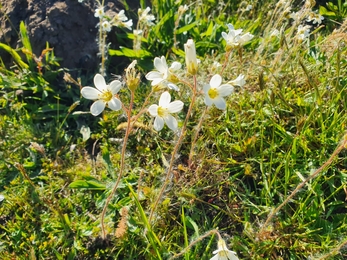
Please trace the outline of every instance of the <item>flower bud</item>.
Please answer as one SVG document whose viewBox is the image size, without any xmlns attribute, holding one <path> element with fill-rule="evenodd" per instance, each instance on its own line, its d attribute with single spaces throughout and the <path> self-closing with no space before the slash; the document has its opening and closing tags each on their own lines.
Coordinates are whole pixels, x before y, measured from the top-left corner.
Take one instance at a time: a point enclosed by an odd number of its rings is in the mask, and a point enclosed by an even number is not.
<svg viewBox="0 0 347 260">
<path fill-rule="evenodd" d="M 125 70 L 125 78 L 126 84 L 131 91 L 133 92 L 136 90 L 140 83 L 140 78 L 136 71 L 135 66 L 137 63 L 137 61 L 135 59 Z"/>
<path fill-rule="evenodd" d="M 187 70 L 189 74 L 196 75 L 198 71 L 198 64 L 196 54 L 195 44 L 193 40 L 191 39 L 189 39 L 186 44 L 184 44 L 185 51 L 185 55 Z"/>
</svg>

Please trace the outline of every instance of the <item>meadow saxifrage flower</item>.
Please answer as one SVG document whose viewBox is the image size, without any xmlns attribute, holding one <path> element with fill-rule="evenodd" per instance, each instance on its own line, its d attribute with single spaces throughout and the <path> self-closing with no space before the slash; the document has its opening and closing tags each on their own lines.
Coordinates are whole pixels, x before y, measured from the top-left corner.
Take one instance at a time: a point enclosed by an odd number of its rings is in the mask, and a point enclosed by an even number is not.
<svg viewBox="0 0 347 260">
<path fill-rule="evenodd" d="M 112 81 L 108 86 L 106 83 L 104 77 L 100 74 L 96 74 L 94 78 L 94 84 L 96 88 L 91 87 L 87 86 L 82 88 L 81 93 L 84 98 L 92 100 L 95 100 L 90 109 L 92 115 L 96 116 L 100 114 L 105 108 L 107 106 L 112 110 L 117 111 L 121 109 L 121 101 L 115 97 L 115 96 L 122 87 L 122 83 L 117 80 Z"/>
<path fill-rule="evenodd" d="M 177 62 L 173 62 L 169 69 L 167 64 L 166 59 L 163 55 L 161 58 L 156 57 L 154 60 L 154 66 L 156 70 L 150 72 L 145 75 L 146 79 L 152 81 L 151 85 L 154 86 L 161 84 L 167 85 L 169 88 L 178 91 L 179 89 L 176 84 L 176 83 L 180 82 L 179 81 L 178 77 L 173 73 L 181 69 L 181 63 Z"/>
<path fill-rule="evenodd" d="M 238 86 L 242 88 L 246 83 L 245 78 L 244 80 L 244 75 L 242 74 L 240 74 L 236 79 L 228 82 L 228 84 L 231 84 L 233 86 Z"/>
<path fill-rule="evenodd" d="M 185 57 L 187 69 L 188 73 L 192 75 L 196 75 L 198 71 L 198 63 L 196 55 L 196 50 L 194 41 L 191 39 L 189 39 L 186 44 L 184 44 L 185 53 Z"/>
<path fill-rule="evenodd" d="M 152 8 L 148 7 L 145 9 L 144 10 L 139 8 L 138 11 L 139 18 L 139 22 L 149 27 L 154 25 L 153 21 L 155 20 L 155 16 L 148 13 L 152 10 L 150 9 Z"/>
<path fill-rule="evenodd" d="M 205 98 L 204 101 L 207 106 L 212 106 L 214 103 L 217 108 L 222 110 L 226 109 L 226 102 L 224 98 L 223 97 L 230 95 L 234 90 L 233 86 L 229 84 L 225 84 L 221 85 L 222 81 L 222 78 L 218 73 L 211 78 L 210 83 L 203 86 L 203 90 L 205 94 Z"/>
<path fill-rule="evenodd" d="M 218 249 L 213 252 L 213 254 L 216 254 L 209 260 L 238 260 L 240 259 L 236 256 L 236 252 L 232 251 L 228 249 L 224 240 L 223 239 L 219 239 L 218 244 Z"/>
<path fill-rule="evenodd" d="M 313 23 L 311 24 L 316 24 L 320 25 L 322 22 L 323 19 L 324 21 L 324 17 L 321 15 L 317 13 L 313 12 L 311 12 L 308 17 L 306 21 L 311 22 Z"/>
<path fill-rule="evenodd" d="M 154 104 L 149 107 L 148 110 L 151 116 L 155 117 L 154 124 L 154 128 L 156 131 L 160 131 L 164 126 L 165 123 L 171 130 L 176 131 L 178 127 L 178 123 L 175 117 L 174 117 L 170 114 L 179 112 L 183 109 L 183 105 L 184 105 L 182 101 L 178 100 L 171 102 L 171 97 L 170 93 L 166 91 L 166 92 L 162 93 L 159 100 L 159 105 Z"/>
<path fill-rule="evenodd" d="M 304 26 L 300 24 L 298 27 L 296 36 L 299 41 L 302 41 L 308 38 L 310 34 L 310 27 L 312 27 L 308 25 L 304 25 Z"/>
<path fill-rule="evenodd" d="M 132 19 L 129 20 L 125 22 L 122 22 L 120 23 L 121 27 L 124 27 L 128 29 L 128 30 L 132 30 L 133 23 Z"/>
<path fill-rule="evenodd" d="M 133 23 L 131 19 L 129 21 L 126 15 L 124 10 L 121 10 L 120 12 L 115 15 L 112 19 L 111 24 L 117 27 L 124 27 L 130 30 L 132 29 L 132 27 Z"/>
<path fill-rule="evenodd" d="M 100 19 L 104 17 L 104 8 L 102 7 L 100 7 L 96 9 L 94 15 L 95 17 Z"/>
<path fill-rule="evenodd" d="M 101 23 L 101 27 L 103 31 L 110 32 L 111 31 L 111 27 L 112 27 L 110 23 L 108 21 L 104 21 Z"/>
<path fill-rule="evenodd" d="M 233 48 L 241 46 L 245 44 L 251 40 L 254 36 L 252 34 L 248 33 L 242 34 L 243 29 L 239 29 L 235 30 L 233 25 L 231 24 L 229 24 L 227 25 L 229 30 L 228 34 L 224 32 L 222 32 L 222 36 L 226 42 L 226 47 L 227 51 Z"/>
<path fill-rule="evenodd" d="M 140 74 L 136 71 L 135 67 L 137 63 L 137 60 L 134 60 L 125 70 L 125 80 L 126 84 L 131 91 L 133 92 L 136 90 L 140 83 Z"/>
</svg>

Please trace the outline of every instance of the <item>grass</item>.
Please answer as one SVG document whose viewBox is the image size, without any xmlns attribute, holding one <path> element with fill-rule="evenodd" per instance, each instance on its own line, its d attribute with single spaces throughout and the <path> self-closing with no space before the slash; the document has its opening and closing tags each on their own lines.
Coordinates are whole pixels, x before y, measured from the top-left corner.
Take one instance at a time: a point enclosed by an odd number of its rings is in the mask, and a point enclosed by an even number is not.
<svg viewBox="0 0 347 260">
<path fill-rule="evenodd" d="M 220 11 L 212 0 L 201 5 L 192 2 L 185 13 L 177 14 L 180 4 L 173 1 L 152 1 L 152 9 L 157 22 L 141 44 L 147 55 L 138 61 L 142 81 L 133 96 L 125 87 L 119 93 L 125 106 L 134 97 L 133 114 L 125 116 L 126 112 L 106 110 L 99 118 L 88 114 L 90 102 L 80 96 L 80 87 L 92 84 L 91 75 L 76 81 L 59 81 L 62 71 L 48 46 L 39 70 L 33 63 L 32 55 L 25 50 L 28 60 L 15 54 L 16 66 L 11 68 L 0 66 L 0 193 L 5 197 L 0 203 L 0 259 L 211 259 L 220 235 L 240 259 L 345 259 L 347 242 L 346 187 L 346 71 L 345 22 L 340 26 L 333 21 L 343 18 L 342 4 L 337 15 L 320 7 L 325 26 L 312 29 L 308 40 L 300 41 L 295 37 L 298 25 L 303 23 L 312 6 L 306 4 L 298 21 L 289 18 L 287 7 L 296 5 L 290 1 L 282 5 L 273 1 L 255 4 L 251 11 L 244 11 L 245 6 L 226 3 Z M 145 98 L 151 90 L 150 84 L 144 77 L 155 57 L 165 55 L 170 65 L 174 61 L 184 62 L 183 44 L 190 38 L 195 40 L 200 63 L 197 81 L 199 86 L 207 83 L 214 74 L 223 72 L 223 83 L 234 79 L 241 73 L 245 75 L 247 84 L 228 97 L 226 110 L 222 111 L 213 106 L 206 109 L 202 98 L 197 98 L 172 167 L 172 172 L 167 175 L 172 153 L 179 137 L 166 127 L 160 133 L 153 130 L 151 117 L 144 113 L 133 127 L 133 131 L 126 133 L 127 119 L 139 113 Z M 225 54 L 225 41 L 219 40 L 228 23 L 233 23 L 236 29 L 241 28 L 255 35 L 252 41 L 237 51 Z M 180 84 L 181 92 L 172 93 L 173 99 L 185 100 L 184 111 L 178 115 L 181 128 L 192 97 L 189 89 Z M 125 30 L 116 29 L 124 44 L 131 42 L 133 35 Z M 182 70 L 180 78 L 192 84 L 193 79 Z M 138 55 L 124 50 L 116 54 L 131 57 Z M 80 130 L 83 125 L 92 134 L 83 137 Z M 158 103 L 159 93 L 150 98 L 150 104 Z M 222 67 L 212 68 L 213 61 L 219 61 Z M 274 29 L 279 29 L 279 36 L 270 36 Z M 26 50 L 30 50 L 30 41 L 24 40 Z M 113 189 L 122 170 L 118 187 Z M 9 52 L 22 53 L 7 46 Z M 193 29 L 188 25 L 198 20 Z M 125 135 L 128 139 L 123 153 Z M 22 25 L 22 37 L 27 37 Z M 104 209 L 104 224 L 100 217 Z M 109 197 L 109 205 L 104 207 Z"/>
</svg>

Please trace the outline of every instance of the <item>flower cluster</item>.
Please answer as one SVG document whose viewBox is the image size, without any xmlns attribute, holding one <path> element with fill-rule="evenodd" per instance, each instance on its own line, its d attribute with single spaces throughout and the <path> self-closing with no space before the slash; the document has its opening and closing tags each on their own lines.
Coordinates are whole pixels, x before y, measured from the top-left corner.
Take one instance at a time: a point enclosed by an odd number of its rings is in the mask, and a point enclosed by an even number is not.
<svg viewBox="0 0 347 260">
<path fill-rule="evenodd" d="M 118 13 L 111 19 L 111 18 L 105 15 L 104 8 L 103 6 L 100 6 L 95 10 L 94 15 L 97 18 L 99 18 L 100 22 L 99 24 L 103 32 L 110 32 L 112 27 L 112 26 L 123 27 L 127 28 L 127 29 L 131 30 L 133 24 L 131 18 L 129 21 L 125 14 L 124 10 L 122 10 Z"/>
<path fill-rule="evenodd" d="M 92 115 L 97 116 L 107 107 L 115 111 L 120 110 L 122 106 L 121 101 L 116 97 L 122 85 L 121 81 L 115 80 L 107 85 L 103 76 L 97 73 L 94 78 L 94 84 L 96 88 L 88 87 L 83 87 L 81 91 L 82 96 L 88 99 L 95 100 L 90 109 Z M 179 72 L 182 66 L 180 62 L 173 62 L 170 67 L 167 64 L 166 58 L 163 56 L 154 58 L 154 68 L 156 69 L 146 74 L 146 79 L 150 80 L 154 91 L 158 91 L 163 88 L 167 88 L 172 90 L 179 91 L 177 84 L 180 83 Z M 243 87 L 245 84 L 244 75 L 240 74 L 235 80 L 232 80 L 225 84 L 222 84 L 222 75 L 216 74 L 210 79 L 209 84 L 202 85 L 202 90 L 204 94 L 204 101 L 207 106 L 215 105 L 217 109 L 226 110 L 226 104 L 225 97 L 234 92 L 234 86 Z M 171 114 L 180 112 L 183 108 L 183 102 L 179 100 L 171 102 L 171 96 L 169 92 L 165 91 L 160 97 L 158 105 L 154 104 L 149 107 L 148 111 L 151 116 L 155 117 L 154 124 L 154 129 L 160 131 L 166 124 L 171 130 L 176 131 L 178 127 L 178 122 Z M 187 72 L 192 75 L 196 75 L 198 71 L 198 65 L 194 41 L 189 39 L 185 45 Z M 133 61 L 125 71 L 125 83 L 132 92 L 135 91 L 140 83 L 140 78 L 135 69 L 136 61 Z M 98 13 L 101 15 L 101 11 Z"/>
</svg>

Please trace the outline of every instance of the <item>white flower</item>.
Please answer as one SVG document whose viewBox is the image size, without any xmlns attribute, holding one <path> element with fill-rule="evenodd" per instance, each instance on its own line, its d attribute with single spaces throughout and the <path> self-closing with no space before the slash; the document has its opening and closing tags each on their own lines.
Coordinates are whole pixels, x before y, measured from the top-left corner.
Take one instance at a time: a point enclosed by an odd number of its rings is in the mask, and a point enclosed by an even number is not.
<svg viewBox="0 0 347 260">
<path fill-rule="evenodd" d="M 236 86 L 243 87 L 244 86 L 246 82 L 244 78 L 244 75 L 242 74 L 240 74 L 236 79 L 228 82 L 230 84 L 234 86 Z"/>
<path fill-rule="evenodd" d="M 275 29 L 272 30 L 270 34 L 270 37 L 279 37 L 280 35 L 280 31 L 279 30 L 275 28 Z"/>
<path fill-rule="evenodd" d="M 239 45 L 241 45 L 241 46 L 245 44 L 251 40 L 254 36 L 255 35 L 253 35 L 248 32 L 245 34 L 241 35 L 238 41 Z"/>
<path fill-rule="evenodd" d="M 139 22 L 145 24 L 147 26 L 152 26 L 154 25 L 153 21 L 155 20 L 155 16 L 151 14 L 149 14 L 150 10 L 151 10 L 150 7 L 147 7 L 145 10 L 139 9 L 138 8 Z"/>
<path fill-rule="evenodd" d="M 124 13 L 126 11 L 122 10 L 119 13 L 114 16 L 111 22 L 112 25 L 119 27 L 125 27 L 130 30 L 133 28 L 131 28 L 133 24 L 133 23 L 131 19 L 129 21 L 128 19 Z"/>
<path fill-rule="evenodd" d="M 238 260 L 240 259 L 236 256 L 236 252 L 229 250 L 226 246 L 226 244 L 224 240 L 220 239 L 218 242 L 218 249 L 213 252 L 213 254 L 216 254 L 209 260 Z"/>
<path fill-rule="evenodd" d="M 228 34 L 224 32 L 222 32 L 222 36 L 226 41 L 227 46 L 227 50 L 234 47 L 241 46 L 248 42 L 249 41 L 254 37 L 252 34 L 248 33 L 242 35 L 242 29 L 235 30 L 232 24 L 229 24 L 227 25 L 229 30 Z"/>
<path fill-rule="evenodd" d="M 100 74 L 96 74 L 94 78 L 94 84 L 96 88 L 91 87 L 87 86 L 82 88 L 81 93 L 84 98 L 92 100 L 96 100 L 92 105 L 90 109 L 92 115 L 96 116 L 100 114 L 104 110 L 106 106 L 115 111 L 120 110 L 121 108 L 121 101 L 115 97 L 115 93 L 116 95 L 120 89 L 122 85 L 120 81 L 116 80 L 113 81 L 107 86 L 104 77 Z"/>
<path fill-rule="evenodd" d="M 239 45 L 238 42 L 240 36 L 238 36 L 242 33 L 242 29 L 235 30 L 232 24 L 229 24 L 227 25 L 229 30 L 228 34 L 224 32 L 222 32 L 222 36 L 226 41 L 227 45 L 232 46 L 237 46 Z"/>
<path fill-rule="evenodd" d="M 246 8 L 245 11 L 249 11 L 253 9 L 253 6 L 249 4 L 249 6 L 248 4 Z"/>
<path fill-rule="evenodd" d="M 198 61 L 197 61 L 195 45 L 194 41 L 191 39 L 189 39 L 185 45 L 184 43 L 185 53 L 185 57 L 187 69 L 188 73 L 189 73 L 192 75 L 196 75 L 198 71 Z"/>
<path fill-rule="evenodd" d="M 223 97 L 230 95 L 234 90 L 233 86 L 229 84 L 225 84 L 221 85 L 222 81 L 222 78 L 218 73 L 211 78 L 210 83 L 211 84 L 206 84 L 203 86 L 203 90 L 205 94 L 205 104 L 208 106 L 212 106 L 214 103 L 217 108 L 222 110 L 226 109 L 226 103 Z"/>
<path fill-rule="evenodd" d="M 126 11 L 122 10 L 117 14 L 115 15 L 114 19 L 120 21 L 124 22 L 125 21 L 128 19 L 126 15 L 124 14 L 125 12 Z"/>
<path fill-rule="evenodd" d="M 111 31 L 111 27 L 112 27 L 110 23 L 108 21 L 104 21 L 101 23 L 101 27 L 103 31 L 110 32 Z"/>
<path fill-rule="evenodd" d="M 214 61 L 211 67 L 211 72 L 216 72 L 221 66 L 222 68 L 222 63 L 221 65 L 218 61 Z"/>
<path fill-rule="evenodd" d="M 307 20 L 309 22 L 313 21 L 311 22 L 314 24 L 318 24 L 319 26 L 322 22 L 323 19 L 324 21 L 324 17 L 319 14 L 312 12 L 311 12 L 308 17 Z"/>
<path fill-rule="evenodd" d="M 94 15 L 96 18 L 101 18 L 99 19 L 103 18 L 104 14 L 104 10 L 103 7 L 100 7 L 96 9 Z"/>
<path fill-rule="evenodd" d="M 169 69 L 166 60 L 164 56 L 160 58 L 156 57 L 154 60 L 154 66 L 157 70 L 149 72 L 145 77 L 148 80 L 152 81 L 151 86 L 155 86 L 159 84 L 164 84 L 168 86 L 168 87 L 177 91 L 179 90 L 176 84 L 180 81 L 174 73 L 176 71 L 180 69 L 182 65 L 178 62 L 173 62 Z"/>
<path fill-rule="evenodd" d="M 302 41 L 309 37 L 310 27 L 309 25 L 302 26 L 301 23 L 298 27 L 296 37 L 301 41 Z"/>
<path fill-rule="evenodd" d="M 126 22 L 121 22 L 121 26 L 127 28 L 127 29 L 132 30 L 133 23 L 131 18 L 130 20 L 129 20 Z"/>
<path fill-rule="evenodd" d="M 169 128 L 174 131 L 178 129 L 178 124 L 176 118 L 171 115 L 172 113 L 176 113 L 181 111 L 183 108 L 183 102 L 178 100 L 171 102 L 171 96 L 169 92 L 165 92 L 161 94 L 159 101 L 159 105 L 154 104 L 149 107 L 148 110 L 151 116 L 155 117 L 154 124 L 154 129 L 158 131 L 159 131 L 164 127 L 164 123 L 166 123 Z"/>
</svg>

